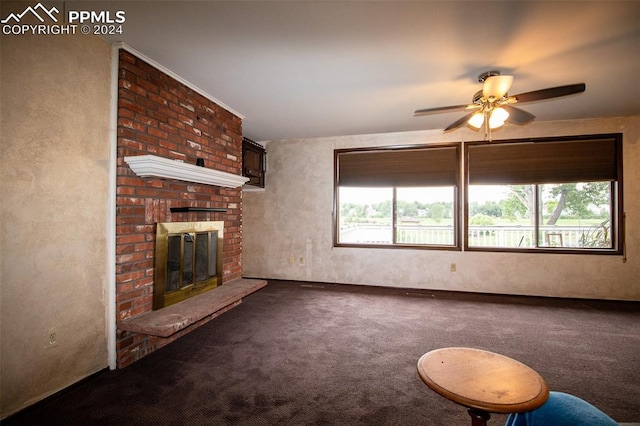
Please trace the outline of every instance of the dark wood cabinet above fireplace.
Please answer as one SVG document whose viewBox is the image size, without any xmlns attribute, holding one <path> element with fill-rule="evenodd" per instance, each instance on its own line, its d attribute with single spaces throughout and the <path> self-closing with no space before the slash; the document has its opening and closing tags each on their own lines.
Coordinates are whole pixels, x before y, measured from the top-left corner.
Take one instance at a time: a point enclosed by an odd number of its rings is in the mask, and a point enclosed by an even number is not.
<svg viewBox="0 0 640 426">
<path fill-rule="evenodd" d="M 242 151 L 242 174 L 250 180 L 245 184 L 263 188 L 265 187 L 266 161 L 266 151 L 264 147 L 247 138 L 243 138 Z"/>
</svg>

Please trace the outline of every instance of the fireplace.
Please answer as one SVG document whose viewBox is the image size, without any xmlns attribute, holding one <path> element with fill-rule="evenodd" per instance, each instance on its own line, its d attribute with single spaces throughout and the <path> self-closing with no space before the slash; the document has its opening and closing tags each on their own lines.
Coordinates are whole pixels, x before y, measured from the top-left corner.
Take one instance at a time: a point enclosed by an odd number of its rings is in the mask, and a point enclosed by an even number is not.
<svg viewBox="0 0 640 426">
<path fill-rule="evenodd" d="M 249 178 L 242 178 L 242 117 L 166 69 L 122 44 L 118 63 L 117 154 L 115 206 L 116 210 L 115 239 L 115 285 L 116 321 L 120 324 L 135 319 L 139 321 L 179 309 L 183 304 L 197 304 L 220 290 L 224 292 L 226 284 L 242 277 L 243 238 L 242 233 L 242 184 Z M 200 221 L 224 221 L 224 254 L 221 245 L 216 244 L 215 274 L 208 265 L 206 274 L 215 276 L 211 290 L 178 304 L 166 306 L 174 295 L 203 289 L 199 280 L 184 286 L 186 280 L 177 281 L 183 291 L 167 291 L 156 286 L 166 286 L 168 248 L 156 250 L 158 224 Z M 127 366 L 196 328 L 206 321 L 199 321 L 168 337 L 147 334 L 142 328 L 117 329 L 116 337 L 117 364 L 119 368 Z M 137 172 L 129 161 L 137 156 L 146 159 Z M 202 232 L 198 229 L 170 230 L 174 234 Z M 164 253 L 165 260 L 156 263 L 157 251 Z M 214 182 L 213 172 L 221 172 L 220 183 Z M 186 237 L 186 245 L 190 246 L 197 236 Z M 205 167 L 196 166 L 198 157 L 204 159 Z M 218 232 L 217 241 L 222 240 L 222 229 L 213 229 Z M 184 237 L 172 241 L 181 245 Z M 176 169 L 182 172 L 182 176 L 176 176 Z M 240 182 L 228 178 L 236 176 Z M 210 251 L 214 246 L 207 242 Z M 192 272 L 196 277 L 203 274 Z"/>
<path fill-rule="evenodd" d="M 224 221 L 208 221 L 206 222 L 174 222 L 157 224 L 156 237 L 155 275 L 153 287 L 153 309 L 156 310 L 210 290 L 222 284 L 223 239 Z"/>
</svg>

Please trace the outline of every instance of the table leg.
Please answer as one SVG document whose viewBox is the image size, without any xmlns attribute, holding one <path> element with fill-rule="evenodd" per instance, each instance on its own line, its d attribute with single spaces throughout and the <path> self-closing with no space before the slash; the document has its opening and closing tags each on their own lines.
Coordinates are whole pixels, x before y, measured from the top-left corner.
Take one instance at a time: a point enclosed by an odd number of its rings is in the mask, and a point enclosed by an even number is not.
<svg viewBox="0 0 640 426">
<path fill-rule="evenodd" d="M 472 421 L 472 426 L 486 426 L 487 422 L 490 418 L 490 414 L 486 412 L 478 410 L 470 409 L 469 408 L 468 412 L 471 417 Z"/>
</svg>

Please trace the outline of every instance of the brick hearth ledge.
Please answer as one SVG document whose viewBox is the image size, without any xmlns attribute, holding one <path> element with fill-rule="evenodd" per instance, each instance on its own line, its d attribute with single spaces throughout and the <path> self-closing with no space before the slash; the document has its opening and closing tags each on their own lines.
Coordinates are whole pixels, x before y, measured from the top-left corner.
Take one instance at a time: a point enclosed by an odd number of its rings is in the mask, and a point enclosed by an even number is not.
<svg viewBox="0 0 640 426">
<path fill-rule="evenodd" d="M 211 315 L 224 312 L 240 303 L 244 297 L 258 290 L 267 285 L 267 281 L 261 280 L 240 278 L 228 282 L 204 293 L 156 311 L 152 311 L 118 322 L 118 329 L 143 334 L 164 337 L 168 337 L 189 326 Z"/>
</svg>

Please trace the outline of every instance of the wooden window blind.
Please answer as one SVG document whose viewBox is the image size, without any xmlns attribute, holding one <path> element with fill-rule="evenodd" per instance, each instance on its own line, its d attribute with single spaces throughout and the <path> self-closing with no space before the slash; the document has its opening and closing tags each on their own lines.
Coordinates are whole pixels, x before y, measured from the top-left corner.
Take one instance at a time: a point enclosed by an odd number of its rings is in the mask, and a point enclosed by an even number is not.
<svg viewBox="0 0 640 426">
<path fill-rule="evenodd" d="M 494 143 L 469 145 L 467 149 L 467 160 L 469 184 L 512 184 L 516 185 L 529 184 L 601 181 L 618 181 L 620 151 L 621 147 L 621 134 L 599 135 L 591 137 L 544 139 L 526 142 Z"/>
<path fill-rule="evenodd" d="M 459 144 L 445 146 L 414 148 L 352 150 L 335 150 L 336 172 L 336 181 L 338 186 L 365 187 L 407 187 L 430 186 L 458 186 Z"/>
</svg>

